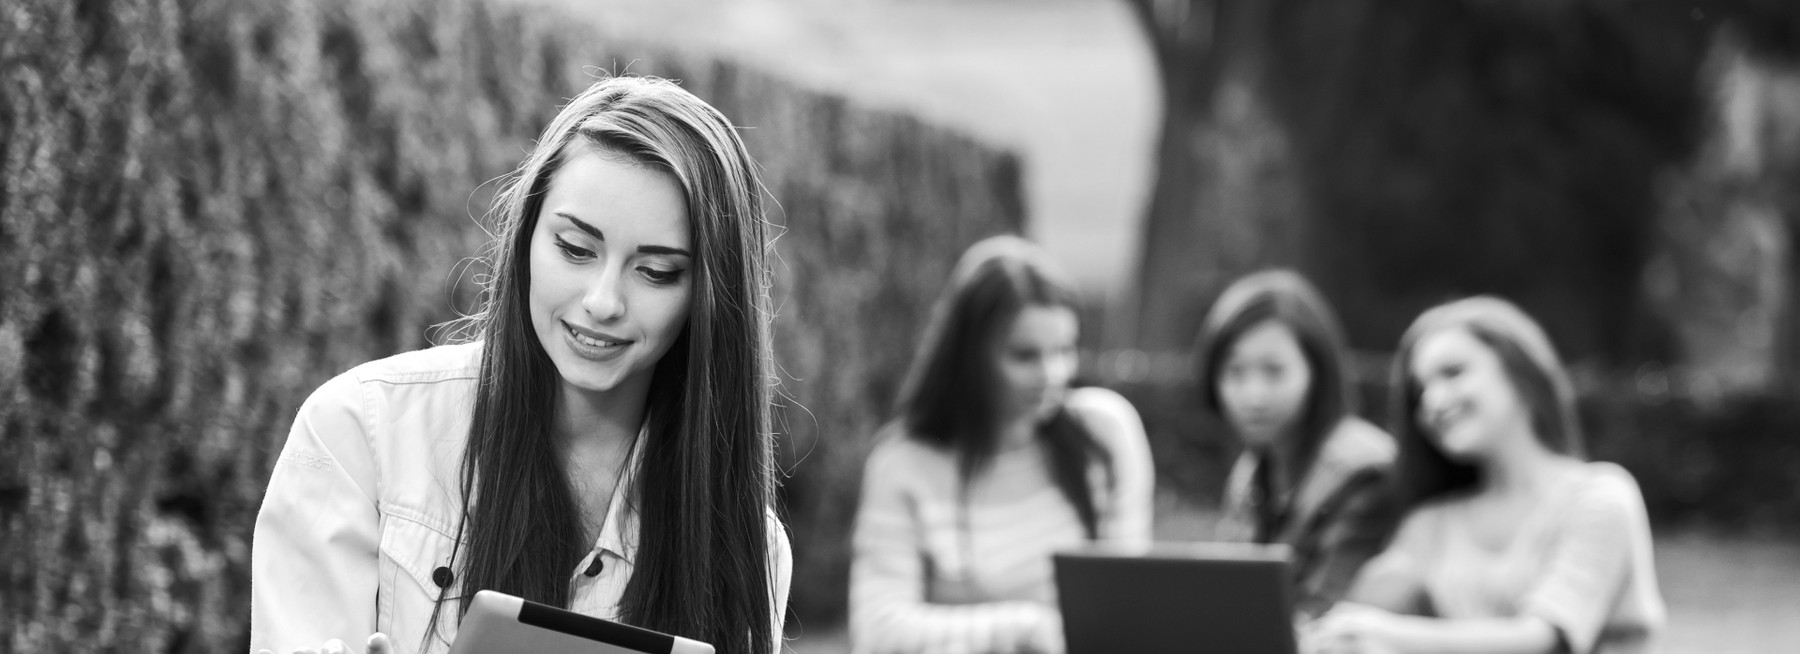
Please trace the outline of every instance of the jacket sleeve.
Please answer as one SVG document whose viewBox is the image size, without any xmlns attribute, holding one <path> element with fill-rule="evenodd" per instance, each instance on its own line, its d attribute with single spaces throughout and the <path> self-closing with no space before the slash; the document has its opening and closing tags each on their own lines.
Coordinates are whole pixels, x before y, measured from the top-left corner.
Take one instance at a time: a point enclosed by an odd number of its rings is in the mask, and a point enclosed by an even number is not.
<svg viewBox="0 0 1800 654">
<path fill-rule="evenodd" d="M 786 611 L 790 595 L 793 561 L 790 539 L 785 526 L 775 514 L 773 510 L 769 510 L 767 518 L 768 523 L 769 555 L 772 561 L 771 571 L 772 577 L 770 587 L 773 594 L 772 618 L 773 622 L 771 633 L 775 640 L 772 652 L 780 652 L 783 640 Z"/>
<path fill-rule="evenodd" d="M 1358 471 L 1347 479 L 1324 510 L 1316 527 L 1316 559 L 1298 582 L 1301 597 L 1297 609 L 1303 618 L 1310 619 L 1323 613 L 1344 596 L 1364 564 L 1380 553 L 1393 530 L 1397 512 L 1386 488 L 1387 468 L 1369 467 Z"/>
<path fill-rule="evenodd" d="M 866 466 L 862 495 L 854 529 L 851 573 L 850 624 L 853 651 L 863 654 L 1014 652 L 1022 650 L 1039 639 L 1052 636 L 1060 643 L 1060 623 L 1053 608 L 1031 602 L 1015 601 L 949 605 L 928 603 L 925 596 L 926 572 L 919 520 L 903 480 L 912 473 L 878 447 Z"/>
<path fill-rule="evenodd" d="M 254 528 L 251 574 L 251 653 L 265 648 L 278 652 L 317 647 L 333 637 L 358 645 L 376 630 L 377 561 L 379 525 L 375 468 L 358 385 L 352 374 L 344 374 L 322 386 L 303 404 L 275 465 Z"/>
</svg>

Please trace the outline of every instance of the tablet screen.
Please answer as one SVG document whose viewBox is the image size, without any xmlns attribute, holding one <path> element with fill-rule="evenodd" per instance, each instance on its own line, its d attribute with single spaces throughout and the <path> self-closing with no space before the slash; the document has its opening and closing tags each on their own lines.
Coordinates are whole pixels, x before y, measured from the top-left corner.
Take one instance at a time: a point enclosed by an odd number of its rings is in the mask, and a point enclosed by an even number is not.
<svg viewBox="0 0 1800 654">
<path fill-rule="evenodd" d="M 576 613 L 497 592 L 484 590 L 477 593 L 456 634 L 450 654 L 500 654 L 548 652 L 563 652 L 569 654 L 712 654 L 714 648 L 704 643 Z"/>
</svg>

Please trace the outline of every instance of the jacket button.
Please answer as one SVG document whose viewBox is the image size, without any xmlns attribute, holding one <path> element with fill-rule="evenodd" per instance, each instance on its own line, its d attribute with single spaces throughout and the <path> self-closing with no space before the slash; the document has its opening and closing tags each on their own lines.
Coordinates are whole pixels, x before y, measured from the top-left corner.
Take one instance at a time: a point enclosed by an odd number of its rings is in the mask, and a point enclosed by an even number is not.
<svg viewBox="0 0 1800 654">
<path fill-rule="evenodd" d="M 434 584 L 441 588 L 448 588 L 454 581 L 454 575 L 448 567 L 444 566 L 440 566 L 434 570 L 431 577 Z"/>
</svg>

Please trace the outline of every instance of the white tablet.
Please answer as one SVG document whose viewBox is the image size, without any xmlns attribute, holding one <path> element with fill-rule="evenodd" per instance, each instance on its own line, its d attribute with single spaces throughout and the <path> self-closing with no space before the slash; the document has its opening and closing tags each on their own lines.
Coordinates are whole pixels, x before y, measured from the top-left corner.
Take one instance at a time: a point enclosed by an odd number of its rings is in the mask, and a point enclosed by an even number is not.
<svg viewBox="0 0 1800 654">
<path fill-rule="evenodd" d="M 477 593 L 459 627 L 449 654 L 519 654 L 545 652 L 557 652 L 569 654 L 713 654 L 714 648 L 708 644 L 576 613 L 493 591 L 484 590 Z"/>
</svg>

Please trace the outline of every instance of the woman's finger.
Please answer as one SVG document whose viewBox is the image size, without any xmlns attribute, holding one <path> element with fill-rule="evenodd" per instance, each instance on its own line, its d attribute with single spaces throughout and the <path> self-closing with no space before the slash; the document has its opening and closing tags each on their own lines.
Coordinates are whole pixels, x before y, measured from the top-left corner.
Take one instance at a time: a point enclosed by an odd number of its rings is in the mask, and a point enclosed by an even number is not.
<svg viewBox="0 0 1800 654">
<path fill-rule="evenodd" d="M 385 633 L 377 632 L 370 636 L 367 642 L 367 647 L 366 654 L 392 654 L 393 650 L 389 638 Z"/>
<path fill-rule="evenodd" d="M 326 641 L 323 647 L 321 654 L 351 654 L 345 642 L 340 639 L 333 639 Z"/>
</svg>

